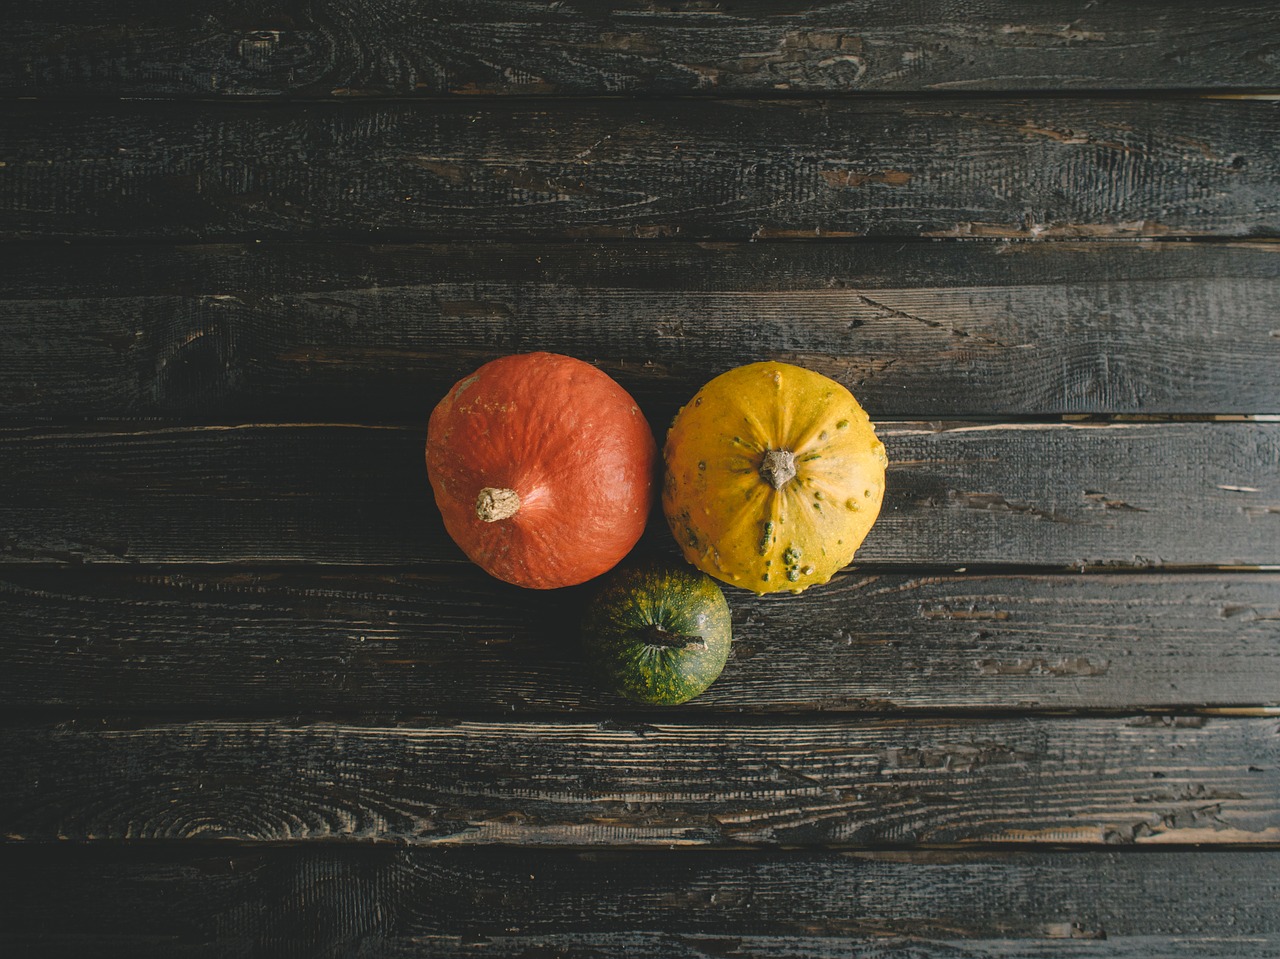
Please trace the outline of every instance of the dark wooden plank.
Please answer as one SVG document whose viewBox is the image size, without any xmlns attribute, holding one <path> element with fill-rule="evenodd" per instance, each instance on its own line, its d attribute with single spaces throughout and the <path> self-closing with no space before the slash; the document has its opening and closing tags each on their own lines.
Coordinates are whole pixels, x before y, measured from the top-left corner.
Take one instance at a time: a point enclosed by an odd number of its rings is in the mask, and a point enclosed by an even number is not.
<svg viewBox="0 0 1280 959">
<path fill-rule="evenodd" d="M 423 449 L 427 403 L 415 427 L 290 424 L 77 431 L 8 429 L 0 433 L 0 560 L 15 562 L 306 562 L 331 564 L 466 561 L 445 535 L 426 480 Z M 1091 565 L 1274 565 L 1280 562 L 1280 423 L 1072 424 L 985 425 L 882 423 L 878 429 L 891 457 L 885 508 L 858 556 L 862 563 Z M 675 548 L 663 521 L 654 520 L 648 542 L 669 553 Z"/>
<path fill-rule="evenodd" d="M 977 940 L 950 938 L 941 930 L 936 938 L 902 937 L 872 933 L 862 936 L 737 936 L 732 929 L 718 935 L 675 935 L 650 931 L 617 934 L 523 935 L 500 934 L 475 941 L 459 936 L 420 937 L 388 943 L 376 954 L 391 957 L 500 956 L 517 957 L 572 957 L 576 959 L 697 959 L 725 955 L 763 959 L 911 959 L 1132 959 L 1193 954 L 1200 959 L 1274 959 L 1275 939 L 1270 936 L 1137 936 L 1114 940 L 1091 936 L 1091 930 L 1060 926 L 1048 930 L 1054 938 Z"/>
<path fill-rule="evenodd" d="M 255 104 L 142 102 L 59 106 L 11 101 L 1 109 L 0 237 L 328 238 L 437 239 L 660 237 L 728 239 L 834 236 L 989 236 L 1027 238 L 1186 235 L 1216 236 L 1275 235 L 1280 231 L 1280 110 L 1277 103 L 1234 100 L 884 99 L 837 101 L 646 101 L 484 102 Z"/>
<path fill-rule="evenodd" d="M 412 418 L 478 364 L 508 352 L 542 349 L 588 358 L 609 371 L 662 422 L 713 373 L 762 358 L 799 363 L 843 381 L 876 417 L 1085 413 L 1260 413 L 1280 410 L 1280 339 L 1274 307 L 1280 299 L 1280 242 L 1204 244 L 1105 242 L 1080 243 L 638 244 L 367 246 L 32 247 L 11 245 L 0 285 L 0 414 L 15 424 L 48 417 L 172 416 L 255 420 Z"/>
<path fill-rule="evenodd" d="M 680 3 L 658 6 L 634 0 L 581 0 L 572 4 L 491 0 L 436 0 L 427 11 L 410 0 L 245 3 L 241 0 L 205 0 L 177 5 L 146 0 L 59 0 L 10 10 L 0 44 L 0 93 L 27 95 L 251 95 L 593 94 L 972 89 L 982 90 L 1274 86 L 1280 79 L 1274 55 L 1280 32 L 1273 5 L 1259 0 L 1218 3 L 1208 18 L 1201 3 L 1173 0 L 1160 5 L 1034 0 L 1011 7 L 991 0 L 959 4 L 930 0 L 892 8 L 867 0 L 812 0 L 802 5 L 763 0 L 725 4 Z"/>
<path fill-rule="evenodd" d="M 135 569 L 99 566 L 92 570 L 10 566 L 0 573 L 0 700 L 4 707 L 271 713 L 306 711 L 493 714 L 503 716 L 624 706 L 587 677 L 574 635 L 574 617 L 591 588 L 551 593 L 508 588 L 475 569 Z M 798 597 L 764 601 L 733 590 L 734 655 L 719 681 L 686 709 L 715 712 L 992 708 L 1170 708 L 1280 705 L 1280 575 L 1185 575 L 933 576 L 848 574 Z"/>
<path fill-rule="evenodd" d="M 0 825 L 13 841 L 80 840 L 394 841 L 413 844 L 644 845 L 1020 842 L 1104 844 L 1183 843 L 1275 843 L 1280 840 L 1280 740 L 1274 715 L 1266 718 L 1091 718 L 771 720 L 768 724 L 656 722 L 446 721 L 378 726 L 284 721 L 199 721 L 150 725 L 85 718 L 49 726 L 14 724 L 0 729 Z"/>
<path fill-rule="evenodd" d="M 0 846 L 0 872 L 14 880 L 0 904 L 0 943 L 8 956 L 315 956 L 408 957 L 474 956 L 677 959 L 735 956 L 775 959 L 858 957 L 913 959 L 1104 959 L 1183 955 L 1216 959 L 1271 959 L 1280 943 L 1279 853 L 1268 851 L 837 853 L 586 852 L 370 847 L 199 848 L 61 846 Z"/>
<path fill-rule="evenodd" d="M 505 956 L 527 959 L 540 956 L 606 959 L 696 959 L 725 955 L 758 959 L 889 959 L 991 959 L 1137 959 L 1191 953 L 1204 959 L 1274 959 L 1275 939 L 1270 936 L 1141 936 L 1110 941 L 1091 937 L 1088 930 L 1062 927 L 1050 930 L 1055 938 L 1024 940 L 1005 938 L 990 940 L 948 939 L 941 931 L 937 938 L 897 937 L 873 933 L 863 936 L 740 936 L 731 930 L 718 936 L 674 935 L 649 931 L 608 935 L 585 933 L 549 936 L 498 935 L 475 942 L 459 936 L 421 937 L 387 944 L 381 955 L 392 957 Z"/>
</svg>

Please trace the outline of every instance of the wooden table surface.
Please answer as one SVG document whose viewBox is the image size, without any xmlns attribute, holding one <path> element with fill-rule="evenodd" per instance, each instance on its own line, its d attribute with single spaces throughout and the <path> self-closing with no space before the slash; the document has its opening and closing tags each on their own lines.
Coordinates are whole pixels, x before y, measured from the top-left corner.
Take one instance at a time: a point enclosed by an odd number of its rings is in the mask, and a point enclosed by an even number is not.
<svg viewBox="0 0 1280 959">
<path fill-rule="evenodd" d="M 1280 948 L 1280 11 L 1272 0 L 705 2 L 453 0 L 52 0 L 6 9 L 0 46 L 0 955 L 14 956 L 668 957 L 1276 957 Z M 427 414 L 455 380 L 494 356 L 539 348 L 593 361 L 635 395 L 661 438 L 673 412 L 717 372 L 763 358 L 802 364 L 848 384 L 877 422 L 891 459 L 884 512 L 852 568 L 799 597 L 731 594 L 736 649 L 720 681 L 686 707 L 644 710 L 605 693 L 584 674 L 572 628 L 588 589 L 522 592 L 471 567 L 444 533 L 421 462 Z M 641 547 L 676 556 L 658 518 Z"/>
</svg>

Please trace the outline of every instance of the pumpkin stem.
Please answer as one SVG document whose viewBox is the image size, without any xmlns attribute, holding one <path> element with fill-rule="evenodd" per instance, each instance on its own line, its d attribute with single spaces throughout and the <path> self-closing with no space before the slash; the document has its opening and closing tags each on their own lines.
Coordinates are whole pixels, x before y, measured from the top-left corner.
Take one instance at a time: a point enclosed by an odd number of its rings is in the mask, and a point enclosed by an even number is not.
<svg viewBox="0 0 1280 959">
<path fill-rule="evenodd" d="M 483 521 L 489 523 L 509 518 L 517 513 L 520 507 L 520 499 L 514 490 L 503 488 L 484 488 L 480 492 L 476 502 L 475 511 L 478 518 Z"/>
<path fill-rule="evenodd" d="M 788 482 L 796 476 L 795 460 L 794 453 L 788 450 L 769 449 L 765 454 L 759 471 L 762 476 L 775 490 L 779 490 Z"/>
<path fill-rule="evenodd" d="M 651 625 L 641 631 L 641 638 L 647 645 L 677 649 L 690 649 L 705 650 L 708 646 L 701 635 L 688 635 L 669 632 L 658 625 Z"/>
</svg>

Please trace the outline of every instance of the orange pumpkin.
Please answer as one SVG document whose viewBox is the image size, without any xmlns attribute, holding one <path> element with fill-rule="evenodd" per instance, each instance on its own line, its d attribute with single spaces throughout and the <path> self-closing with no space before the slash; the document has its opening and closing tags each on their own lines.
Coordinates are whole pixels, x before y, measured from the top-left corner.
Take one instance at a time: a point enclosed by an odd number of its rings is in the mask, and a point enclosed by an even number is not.
<svg viewBox="0 0 1280 959">
<path fill-rule="evenodd" d="M 455 384 L 430 416 L 426 449 L 428 475 L 448 533 L 468 557 L 497 578 L 522 586 L 545 589 L 577 584 L 606 572 L 627 555 L 642 533 L 652 504 L 656 445 L 648 423 L 630 395 L 605 373 L 582 361 L 558 354 L 532 353 L 497 358 Z"/>
<path fill-rule="evenodd" d="M 887 456 L 867 415 L 846 387 L 820 374 L 784 363 L 764 362 L 733 369 L 708 382 L 676 416 L 665 443 L 664 514 L 688 561 L 721 581 L 763 593 L 787 590 L 796 592 L 827 581 L 851 560 L 878 516 L 883 496 Z"/>
</svg>

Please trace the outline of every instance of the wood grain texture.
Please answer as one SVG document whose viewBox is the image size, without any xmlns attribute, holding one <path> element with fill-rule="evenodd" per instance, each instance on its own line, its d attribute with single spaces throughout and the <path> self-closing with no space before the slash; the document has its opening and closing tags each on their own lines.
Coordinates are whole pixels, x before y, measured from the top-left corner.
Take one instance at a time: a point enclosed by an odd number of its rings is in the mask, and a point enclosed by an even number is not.
<svg viewBox="0 0 1280 959">
<path fill-rule="evenodd" d="M 199 715 L 319 711 L 514 716 L 552 712 L 629 708 L 586 675 L 573 624 L 593 587 L 550 593 L 514 589 L 466 566 L 409 570 L 260 568 L 82 569 L 9 566 L 0 576 L 0 704 L 12 712 L 30 708 L 121 711 L 186 710 Z M 735 651 L 719 681 L 684 710 L 727 713 L 939 709 L 1109 709 L 1280 706 L 1280 576 L 1259 574 L 988 576 L 850 575 L 796 597 L 762 600 L 731 590 Z"/>
<path fill-rule="evenodd" d="M 52 0 L 0 15 L 0 242 L 0 742 L 0 955 L 614 956 L 1268 957 L 1280 950 L 1280 739 L 1276 725 L 1280 573 L 1135 571 L 1143 567 L 1280 565 L 1280 424 L 1033 425 L 1061 413 L 1276 413 L 1280 103 L 1230 99 L 1280 81 L 1280 15 L 1257 0 L 1204 6 L 923 0 L 887 11 L 865 0 L 647 6 L 637 1 L 194 0 Z M 895 462 L 885 516 L 853 571 L 803 598 L 733 599 L 738 645 L 727 675 L 702 702 L 660 716 L 595 692 L 567 635 L 587 589 L 532 595 L 490 581 L 444 536 L 424 479 L 425 415 L 450 382 L 493 355 L 542 347 L 582 355 L 620 378 L 658 426 L 713 372 L 766 355 L 830 372 L 869 401 Z M 657 516 L 643 549 L 675 555 Z"/>
<path fill-rule="evenodd" d="M 636 959 L 702 959 L 726 954 L 754 959 L 875 959 L 977 959 L 1149 959 L 1153 956 L 1180 955 L 1184 949 L 1203 959 L 1273 959 L 1276 942 L 1272 936 L 1139 936 L 1103 941 L 1091 938 L 1088 930 L 1056 926 L 1050 931 L 1061 934 L 1053 939 L 1004 938 L 989 940 L 951 939 L 941 932 L 936 939 L 873 934 L 862 936 L 742 936 L 729 931 L 719 936 L 672 935 L 650 931 L 609 935 L 585 933 L 546 936 L 496 935 L 476 942 L 461 936 L 418 937 L 390 944 L 379 954 L 396 957 L 505 956 L 527 959 L 531 956 Z"/>
<path fill-rule="evenodd" d="M 145 0 L 61 0 L 10 10 L 0 44 L 0 93 L 27 95 L 304 96 L 462 94 L 663 94 L 957 89 L 980 90 L 1274 86 L 1280 78 L 1276 54 L 1280 25 L 1273 5 L 1256 0 L 1216 4 L 1208 17 L 1203 5 L 1184 0 L 1149 5 L 1040 0 L 1010 6 L 990 0 L 963 3 L 929 0 L 889 8 L 869 0 L 811 0 L 803 5 L 767 0 L 721 4 L 679 2 L 658 6 L 633 0 L 579 0 L 573 3 L 438 0 L 426 8 L 407 0 L 245 3 L 241 0 L 205 0 L 177 5 Z"/>
<path fill-rule="evenodd" d="M 295 104 L 122 102 L 102 105 L 9 102 L 0 109 L 0 238 L 157 238 L 223 240 L 238 238 L 525 239 L 628 237 L 714 239 L 835 236 L 978 237 L 1275 236 L 1280 230 L 1280 103 L 1237 100 L 884 99 L 869 100 L 719 101 L 702 100 L 518 102 L 364 102 Z"/>
<path fill-rule="evenodd" d="M 638 845 L 1021 842 L 1104 844 L 1187 843 L 1274 843 L 1280 840 L 1280 742 L 1275 718 L 1184 718 L 853 719 L 709 725 L 686 722 L 443 722 L 376 726 L 280 721 L 203 721 L 152 725 L 84 719 L 44 727 L 17 723 L 0 728 L 0 764 L 10 773 L 0 785 L 0 825 L 13 841 L 77 840 L 393 841 L 411 844 Z"/>
<path fill-rule="evenodd" d="M 421 427 L 296 424 L 84 430 L 0 430 L 0 560 L 12 562 L 302 562 L 332 564 L 466 562 L 447 538 L 429 490 L 423 458 L 426 404 Z M 1025 564 L 1053 567 L 1195 565 L 1274 565 L 1280 562 L 1280 423 L 1120 424 L 1096 427 L 1061 424 L 987 425 L 880 423 L 890 460 L 885 507 L 856 559 L 865 564 Z M 673 556 L 675 547 L 664 522 L 655 518 L 646 537 L 650 547 Z"/>
<path fill-rule="evenodd" d="M 1119 413 L 1280 413 L 1280 339 L 1274 305 L 1280 301 L 1280 243 L 1094 242 L 1082 243 L 635 244 L 631 243 L 389 246 L 250 244 L 246 246 L 9 247 L 0 286 L 0 416 L 15 424 L 60 417 L 180 417 L 190 420 L 405 420 L 417 417 L 477 365 L 507 353 L 543 349 L 591 359 L 617 379 L 662 423 L 714 373 L 763 358 L 804 365 L 844 382 L 875 417 Z"/>
<path fill-rule="evenodd" d="M 1148 959 L 1152 956 L 1186 955 L 1214 959 L 1270 959 L 1280 942 L 1277 877 L 1280 855 L 1273 851 L 829 853 L 589 852 L 371 847 L 199 848 L 60 846 L 0 846 L 0 873 L 14 881 L 0 904 L 0 945 L 10 957 L 138 956 L 143 957 L 353 956 L 394 958 L 464 956 L 684 959 L 737 956 L 753 959 L 1042 959 Z"/>
</svg>

